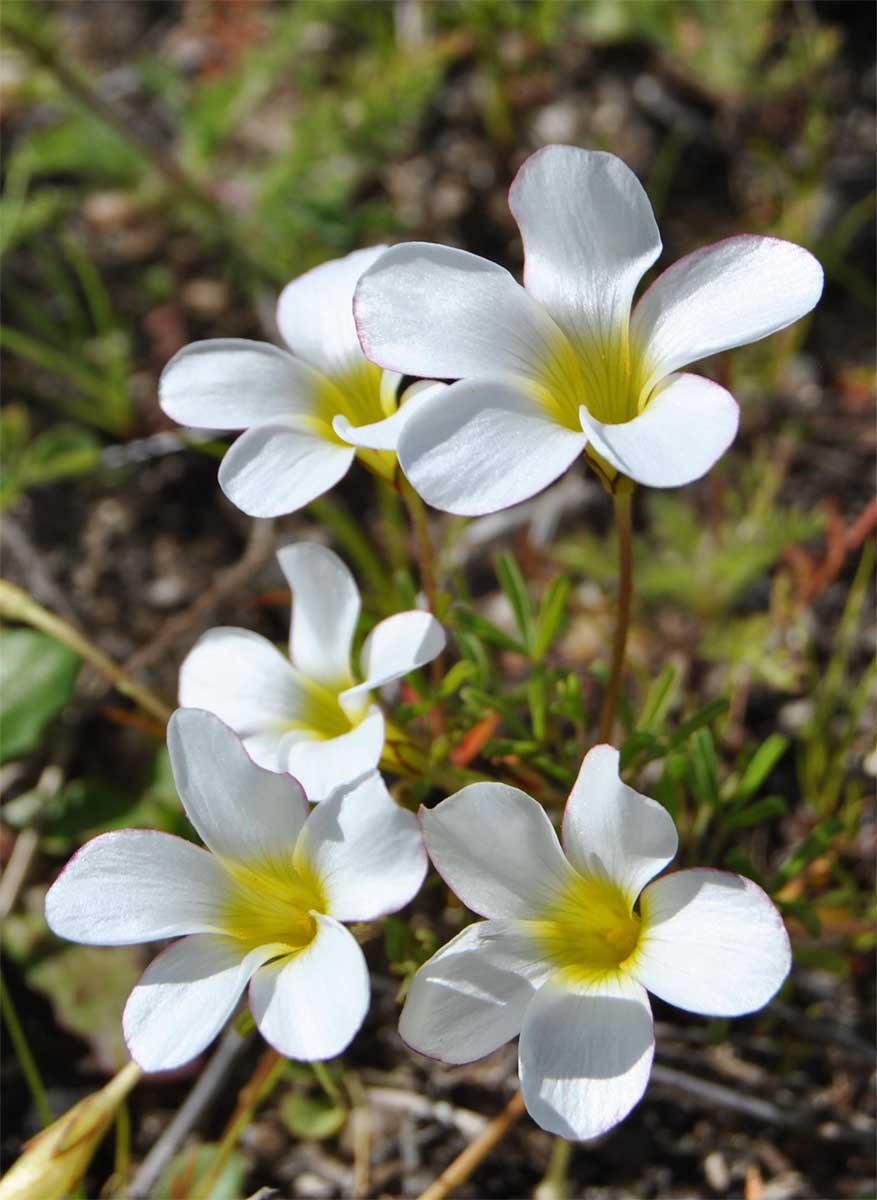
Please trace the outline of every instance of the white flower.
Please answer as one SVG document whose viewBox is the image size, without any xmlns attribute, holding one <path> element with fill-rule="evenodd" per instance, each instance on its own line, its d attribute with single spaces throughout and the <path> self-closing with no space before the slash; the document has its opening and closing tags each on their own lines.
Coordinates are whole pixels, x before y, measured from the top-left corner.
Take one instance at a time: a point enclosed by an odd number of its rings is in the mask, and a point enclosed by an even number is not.
<svg viewBox="0 0 877 1200">
<path fill-rule="evenodd" d="M 294 596 L 288 658 L 267 639 L 245 629 L 226 627 L 212 628 L 197 642 L 180 666 L 179 704 L 213 712 L 241 736 L 252 759 L 269 770 L 288 771 L 300 781 L 311 801 L 319 801 L 378 765 L 385 742 L 385 722 L 380 708 L 369 700 L 369 693 L 434 659 L 445 647 L 445 633 L 432 615 L 417 610 L 395 614 L 379 623 L 366 638 L 360 655 L 361 675 L 355 679 L 349 655 L 360 609 L 360 595 L 349 569 L 331 550 L 317 544 L 301 543 L 280 549 L 277 558 Z"/>
<path fill-rule="evenodd" d="M 129 997 L 122 1020 L 131 1057 L 148 1072 L 175 1068 L 201 1053 L 233 1014 L 247 983 L 252 1014 L 265 1039 L 285 1056 L 305 1060 L 329 1059 L 343 1051 L 360 1027 L 369 1003 L 369 977 L 362 950 L 341 922 L 372 920 L 403 907 L 417 893 L 427 864 L 415 818 L 395 805 L 377 773 L 308 813 L 306 797 L 295 779 L 262 770 L 249 759 L 237 737 L 216 716 L 196 710 L 178 710 L 170 720 L 168 742 L 175 780 L 188 817 L 208 849 L 155 830 L 124 830 L 96 836 L 75 855 L 46 895 L 46 918 L 57 935 L 85 944 L 120 945 L 180 937 L 154 959 Z"/>
<path fill-rule="evenodd" d="M 539 1126 L 567 1138 L 590 1139 L 622 1120 L 643 1094 L 650 1072 L 654 1047 L 652 1014 L 646 990 L 688 1011 L 719 1016 L 740 1015 L 761 1008 L 775 994 L 790 968 L 790 946 L 780 915 L 761 888 L 737 875 L 715 870 L 682 870 L 645 885 L 675 856 L 678 835 L 664 808 L 620 782 L 617 750 L 601 744 L 586 755 L 562 821 L 565 855 L 544 809 L 526 794 L 501 784 L 472 784 L 420 816 L 428 853 L 441 875 L 468 908 L 490 919 L 468 926 L 417 971 L 400 1022 L 401 1035 L 415 1050 L 453 1064 L 481 1058 L 520 1033 L 519 1070 L 526 1107 Z"/>
<path fill-rule="evenodd" d="M 703 475 L 734 440 L 739 413 L 733 397 L 716 383 L 678 369 L 717 352 L 760 339 L 796 321 L 816 304 L 822 289 L 822 268 L 808 252 L 793 244 L 768 237 L 732 237 L 684 257 L 656 280 L 630 313 L 637 282 L 660 254 L 661 242 L 648 197 L 633 173 L 614 155 L 552 145 L 529 157 L 512 184 L 509 200 L 525 249 L 524 288 L 502 267 L 464 251 L 423 243 L 402 244 L 389 250 L 363 274 L 355 294 L 354 311 L 363 349 L 374 362 L 401 372 L 462 380 L 426 401 L 407 423 L 398 443 L 399 462 L 416 489 L 436 508 L 467 515 L 491 512 L 530 497 L 558 477 L 584 450 L 610 485 L 619 474 L 651 486 L 680 486 Z"/>
<path fill-rule="evenodd" d="M 234 338 L 202 341 L 185 346 L 167 365 L 160 380 L 160 405 L 169 416 L 186 426 L 220 430 L 246 430 L 227 451 L 219 470 L 219 484 L 230 500 L 250 516 L 271 517 L 296 511 L 335 485 L 347 472 L 356 454 L 376 473 L 391 479 L 396 469 L 395 449 L 400 426 L 423 396 L 436 389 L 436 384 L 416 384 L 406 391 L 402 408 L 396 398 L 402 375 L 381 371 L 362 355 L 352 318 L 352 295 L 359 276 L 386 248 L 378 245 L 320 265 L 289 284 L 281 294 L 276 315 L 279 328 L 292 353 L 266 343 Z"/>
</svg>

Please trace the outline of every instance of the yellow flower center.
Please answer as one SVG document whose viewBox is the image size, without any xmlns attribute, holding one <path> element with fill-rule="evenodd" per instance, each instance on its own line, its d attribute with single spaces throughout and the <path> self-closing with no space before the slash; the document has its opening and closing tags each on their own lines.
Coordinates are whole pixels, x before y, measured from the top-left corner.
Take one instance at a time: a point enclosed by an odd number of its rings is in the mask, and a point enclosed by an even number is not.
<svg viewBox="0 0 877 1200">
<path fill-rule="evenodd" d="M 565 982 L 571 985 L 593 983 L 618 972 L 635 951 L 640 937 L 641 923 L 621 889 L 611 881 L 594 876 L 577 875 L 541 919 L 530 922 L 531 932 L 545 956 L 554 966 Z"/>
<path fill-rule="evenodd" d="M 647 379 L 645 361 L 639 349 L 632 341 L 626 325 L 593 332 L 586 337 L 572 339 L 563 334 L 558 337 L 541 363 L 541 378 L 536 387 L 541 402 L 558 423 L 580 432 L 579 407 L 584 405 L 593 417 L 604 424 L 624 423 L 641 414 L 651 395 L 644 390 Z"/>
<path fill-rule="evenodd" d="M 373 424 L 393 415 L 398 406 L 394 377 L 364 358 L 334 377 L 323 376 L 323 387 L 317 403 L 320 417 L 327 428 L 327 435 L 338 444 L 347 445 L 333 432 L 332 419 L 339 414 L 345 416 L 354 427 Z M 357 448 L 357 455 L 367 467 L 384 478 L 392 479 L 396 468 L 396 455 L 392 452 Z"/>
<path fill-rule="evenodd" d="M 283 727 L 287 730 L 305 730 L 316 740 L 327 740 L 350 732 L 359 722 L 351 719 L 339 703 L 338 694 L 354 684 L 353 678 L 339 681 L 336 692 L 296 670 L 297 679 L 302 695 L 302 702 L 299 709 Z M 367 707 L 367 695 L 361 708 L 363 717 Z"/>
<path fill-rule="evenodd" d="M 245 865 L 224 861 L 229 880 L 228 896 L 221 912 L 221 922 L 227 935 L 240 941 L 247 952 L 259 947 L 276 943 L 283 946 L 288 953 L 294 953 L 306 947 L 313 939 L 317 927 L 311 911 L 326 912 L 327 902 L 322 885 L 314 872 L 296 870 L 289 860 Z"/>
</svg>

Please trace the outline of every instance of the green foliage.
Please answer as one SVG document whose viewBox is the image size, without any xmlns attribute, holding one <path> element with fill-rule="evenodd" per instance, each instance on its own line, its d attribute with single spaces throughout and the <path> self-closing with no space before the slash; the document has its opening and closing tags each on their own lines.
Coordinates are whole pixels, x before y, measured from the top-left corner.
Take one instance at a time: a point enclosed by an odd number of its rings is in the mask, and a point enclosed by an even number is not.
<svg viewBox="0 0 877 1200">
<path fill-rule="evenodd" d="M 68 649 L 46 635 L 27 629 L 3 628 L 0 633 L 0 761 L 4 762 L 27 753 L 38 746 L 48 725 L 61 711 L 71 698 L 80 666 L 80 659 Z"/>
<path fill-rule="evenodd" d="M 343 1128 L 349 1112 L 345 1105 L 334 1101 L 326 1096 L 310 1096 L 295 1092 L 283 1099 L 280 1108 L 281 1116 L 293 1134 L 298 1138 L 317 1139 L 326 1139 L 334 1136 Z"/>
<path fill-rule="evenodd" d="M 205 1179 L 212 1166 L 219 1148 L 216 1144 L 189 1145 L 175 1156 L 161 1177 L 153 1193 L 157 1200 L 186 1200 L 193 1195 L 199 1182 Z M 244 1193 L 244 1181 L 248 1166 L 246 1157 L 234 1149 L 229 1155 L 217 1179 L 205 1200 L 239 1200 Z"/>
<path fill-rule="evenodd" d="M 8 507 L 31 486 L 56 482 L 88 473 L 99 465 L 101 457 L 100 442 L 90 431 L 71 424 L 58 424 L 30 439 L 30 421 L 27 409 L 23 405 L 10 404 L 0 412 L 0 509 Z"/>
</svg>

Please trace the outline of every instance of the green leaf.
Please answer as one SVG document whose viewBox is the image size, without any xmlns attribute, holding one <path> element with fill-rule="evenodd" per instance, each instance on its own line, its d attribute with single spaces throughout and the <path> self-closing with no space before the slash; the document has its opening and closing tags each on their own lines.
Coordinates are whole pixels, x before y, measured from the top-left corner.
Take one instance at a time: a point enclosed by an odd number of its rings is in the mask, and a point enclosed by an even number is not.
<svg viewBox="0 0 877 1200">
<path fill-rule="evenodd" d="M 526 648 L 520 643 L 473 610 L 464 605 L 456 605 L 455 610 L 455 617 L 458 628 L 476 635 L 484 641 L 510 651 L 523 655 L 527 654 Z"/>
<path fill-rule="evenodd" d="M 345 1123 L 348 1113 L 345 1106 L 332 1102 L 327 1096 L 311 1097 L 300 1094 L 293 1094 L 285 1099 L 281 1106 L 281 1115 L 288 1126 L 295 1135 L 302 1138 L 323 1139 L 331 1137 L 338 1133 Z"/>
<path fill-rule="evenodd" d="M 838 817 L 831 817 L 815 827 L 803 842 L 781 865 L 776 875 L 772 890 L 776 890 L 797 877 L 811 862 L 830 847 L 834 839 L 843 830 L 843 821 Z"/>
<path fill-rule="evenodd" d="M 709 725 L 717 718 L 725 713 L 729 706 L 729 701 L 725 698 L 720 698 L 709 703 L 698 710 L 680 726 L 671 739 L 671 746 L 676 747 L 680 746 L 695 732 L 705 726 Z"/>
<path fill-rule="evenodd" d="M 210 1169 L 219 1148 L 214 1143 L 189 1146 L 174 1157 L 152 1194 L 159 1200 L 187 1200 L 195 1193 L 198 1183 Z M 239 1151 L 235 1150 L 230 1154 L 206 1200 L 239 1200 L 245 1193 L 244 1182 L 248 1167 L 247 1159 Z"/>
<path fill-rule="evenodd" d="M 25 484 L 46 483 L 88 472 L 100 463 L 101 450 L 99 440 L 89 431 L 73 425 L 57 425 L 41 434 L 33 440 L 23 456 L 22 469 Z"/>
<path fill-rule="evenodd" d="M 565 574 L 556 578 L 549 584 L 542 601 L 536 623 L 532 649 L 533 660 L 540 663 L 553 643 L 559 631 L 566 612 L 566 607 L 572 588 L 571 580 Z"/>
<path fill-rule="evenodd" d="M 657 732 L 663 726 L 666 715 L 673 702 L 678 688 L 679 677 L 677 669 L 669 665 L 652 685 L 647 695 L 637 726 L 637 730 Z"/>
<path fill-rule="evenodd" d="M 0 763 L 27 753 L 38 745 L 48 724 L 64 707 L 72 695 L 81 660 L 66 647 L 44 634 L 27 629 L 2 629 L 0 635 Z"/>
<path fill-rule="evenodd" d="M 748 799 L 758 791 L 788 747 L 788 739 L 779 734 L 772 734 L 758 748 L 746 767 L 736 793 L 737 802 Z"/>
<path fill-rule="evenodd" d="M 6 505 L 12 502 L 22 489 L 21 476 L 21 462 L 30 433 L 30 424 L 29 415 L 24 405 L 11 404 L 6 406 L 0 414 L 0 504 Z"/>
<path fill-rule="evenodd" d="M 693 740 L 691 762 L 693 786 L 698 799 L 712 808 L 717 806 L 719 799 L 718 774 L 718 762 L 712 735 L 708 728 L 703 728 L 696 731 Z"/>
<path fill-rule="evenodd" d="M 783 814 L 787 808 L 785 799 L 778 795 L 772 795 L 759 800 L 747 807 L 730 815 L 724 823 L 724 828 L 729 831 L 747 827 L 771 820 Z"/>
<path fill-rule="evenodd" d="M 535 638 L 535 631 L 533 619 L 533 609 L 526 583 L 515 558 L 510 552 L 504 551 L 496 557 L 495 568 L 499 582 L 512 607 L 517 625 L 524 645 L 528 652 L 532 651 Z"/>
</svg>

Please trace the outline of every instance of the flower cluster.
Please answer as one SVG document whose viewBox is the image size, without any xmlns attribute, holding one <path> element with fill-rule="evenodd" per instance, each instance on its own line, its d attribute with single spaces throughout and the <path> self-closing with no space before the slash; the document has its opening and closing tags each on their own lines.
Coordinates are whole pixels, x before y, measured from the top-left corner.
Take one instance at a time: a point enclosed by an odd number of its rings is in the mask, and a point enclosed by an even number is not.
<svg viewBox="0 0 877 1200">
<path fill-rule="evenodd" d="M 132 1056 L 147 1071 L 171 1069 L 199 1054 L 236 1011 L 245 988 L 260 1033 L 283 1055 L 302 1060 L 328 1059 L 345 1049 L 363 1021 L 370 993 L 366 959 L 345 922 L 373 921 L 408 904 L 423 882 L 428 859 L 466 907 L 485 919 L 467 926 L 413 975 L 400 1023 L 401 1037 L 416 1050 L 450 1063 L 470 1062 L 519 1035 L 519 1070 L 526 1107 L 540 1126 L 568 1138 L 593 1138 L 624 1118 L 646 1089 L 655 1044 L 648 992 L 690 1011 L 727 1017 L 767 1004 L 789 972 L 790 946 L 779 914 L 761 888 L 735 874 L 694 868 L 657 877 L 677 853 L 677 831 L 665 808 L 620 781 L 618 750 L 600 744 L 586 755 L 565 810 L 561 844 L 542 805 L 501 783 L 474 783 L 415 817 L 395 803 L 381 777 L 388 728 L 378 690 L 441 655 L 446 635 L 433 614 L 414 610 L 381 620 L 352 659 L 361 606 L 354 578 L 340 558 L 321 545 L 300 542 L 277 553 L 294 600 L 288 654 L 245 628 L 214 628 L 185 657 L 167 744 L 184 812 L 206 848 L 164 833 L 129 829 L 97 836 L 70 861 L 47 895 L 48 924 L 63 938 L 108 946 L 177 938 L 153 960 L 127 1002 L 122 1023 Z M 339 482 L 356 457 L 388 484 L 402 471 L 419 494 L 439 509 L 467 515 L 491 512 L 532 496 L 584 454 L 609 489 L 683 485 L 706 472 L 736 436 L 738 405 L 725 388 L 683 368 L 718 351 L 763 338 L 803 316 L 819 299 L 823 272 L 805 249 L 769 237 L 735 237 L 687 256 L 657 278 L 634 306 L 635 289 L 662 249 L 647 195 L 631 171 L 612 155 L 553 145 L 527 159 L 509 193 L 526 255 L 523 287 L 499 266 L 459 250 L 418 243 L 360 251 L 316 268 L 287 286 L 278 303 L 278 326 L 290 350 L 232 338 L 187 346 L 167 366 L 160 385 L 163 410 L 185 425 L 244 431 L 223 459 L 218 480 L 231 501 L 255 517 L 293 512 Z"/>
</svg>

